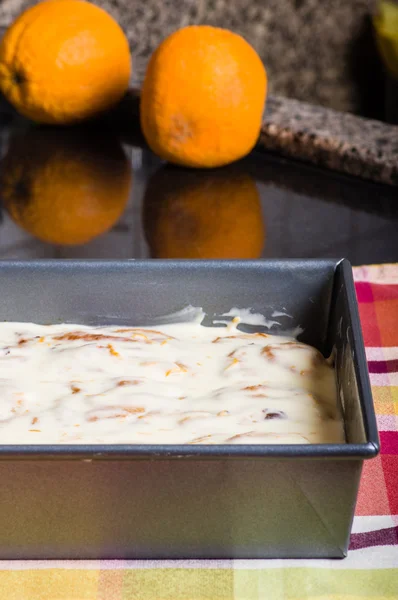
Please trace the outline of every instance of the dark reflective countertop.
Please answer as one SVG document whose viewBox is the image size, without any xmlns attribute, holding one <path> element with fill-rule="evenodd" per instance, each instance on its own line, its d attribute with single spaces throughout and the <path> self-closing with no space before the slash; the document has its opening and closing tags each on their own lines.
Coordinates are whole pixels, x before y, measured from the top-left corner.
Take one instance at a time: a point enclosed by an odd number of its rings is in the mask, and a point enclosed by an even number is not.
<svg viewBox="0 0 398 600">
<path fill-rule="evenodd" d="M 0 258 L 142 258 L 146 257 L 175 258 L 297 258 L 346 257 L 354 264 L 398 262 L 398 188 L 364 181 L 306 165 L 259 151 L 232 166 L 210 171 L 195 171 L 165 165 L 145 147 L 137 125 L 136 115 L 126 121 L 124 111 L 85 127 L 70 129 L 40 128 L 27 124 L 3 106 L 0 111 L 1 197 Z M 126 131 L 125 122 L 133 123 Z"/>
</svg>

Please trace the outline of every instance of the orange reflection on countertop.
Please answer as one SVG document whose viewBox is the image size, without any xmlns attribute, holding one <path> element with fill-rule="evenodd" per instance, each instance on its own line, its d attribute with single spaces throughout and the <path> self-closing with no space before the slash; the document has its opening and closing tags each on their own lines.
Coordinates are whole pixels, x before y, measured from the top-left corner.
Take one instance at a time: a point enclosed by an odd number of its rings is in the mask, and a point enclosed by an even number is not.
<svg viewBox="0 0 398 600">
<path fill-rule="evenodd" d="M 143 211 L 143 225 L 152 258 L 229 259 L 254 259 L 261 256 L 265 241 L 265 227 L 261 207 L 260 196 L 255 182 L 250 175 L 234 166 L 207 171 L 186 169 L 165 165 L 156 172 L 150 180 L 145 193 Z"/>
<path fill-rule="evenodd" d="M 118 140 L 111 136 L 80 128 L 32 127 L 26 131 L 14 135 L 10 142 L 8 151 L 1 163 L 0 181 L 2 201 L 12 219 L 22 228 L 33 236 L 47 243 L 61 245 L 76 245 L 83 244 L 108 231 L 121 216 L 128 200 L 132 181 L 132 167 Z"/>
</svg>

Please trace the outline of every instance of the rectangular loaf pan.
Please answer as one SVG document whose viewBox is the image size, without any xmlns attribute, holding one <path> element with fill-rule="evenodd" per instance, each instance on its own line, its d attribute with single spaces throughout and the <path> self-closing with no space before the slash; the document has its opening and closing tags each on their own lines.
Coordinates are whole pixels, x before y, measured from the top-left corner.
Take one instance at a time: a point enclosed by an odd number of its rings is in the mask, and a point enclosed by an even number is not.
<svg viewBox="0 0 398 600">
<path fill-rule="evenodd" d="M 0 262 L 1 299 L 0 320 L 48 323 L 120 324 L 141 325 L 190 305 L 202 307 L 209 316 L 218 315 L 233 307 L 250 308 L 267 316 L 282 310 L 293 318 L 280 317 L 280 330 L 300 327 L 304 330 L 299 339 L 318 348 L 325 356 L 335 350 L 339 393 L 343 409 L 347 444 L 215 446 L 84 445 L 0 446 L 0 559 L 82 558 L 309 558 L 342 557 L 346 555 L 363 460 L 374 457 L 380 449 L 351 268 L 346 260 L 198 261 L 131 261 L 74 261 Z"/>
</svg>

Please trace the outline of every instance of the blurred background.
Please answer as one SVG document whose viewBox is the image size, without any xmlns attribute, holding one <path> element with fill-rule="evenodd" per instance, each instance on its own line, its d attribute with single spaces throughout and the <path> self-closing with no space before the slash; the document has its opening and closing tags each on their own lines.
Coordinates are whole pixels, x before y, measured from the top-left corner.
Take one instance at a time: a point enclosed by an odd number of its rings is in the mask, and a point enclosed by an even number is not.
<svg viewBox="0 0 398 600">
<path fill-rule="evenodd" d="M 303 101 L 386 121 L 394 121 L 397 84 L 391 76 L 387 76 L 379 54 L 372 19 L 379 6 L 378 0 L 95 0 L 95 4 L 103 7 L 116 18 L 126 32 L 133 52 L 135 79 L 140 80 L 151 52 L 167 34 L 185 25 L 202 23 L 229 28 L 243 35 L 258 51 L 269 71 L 270 93 L 295 98 Z M 31 4 L 36 4 L 35 0 L 1 0 L 0 5 L 0 27 L 6 28 L 19 12 Z"/>
</svg>

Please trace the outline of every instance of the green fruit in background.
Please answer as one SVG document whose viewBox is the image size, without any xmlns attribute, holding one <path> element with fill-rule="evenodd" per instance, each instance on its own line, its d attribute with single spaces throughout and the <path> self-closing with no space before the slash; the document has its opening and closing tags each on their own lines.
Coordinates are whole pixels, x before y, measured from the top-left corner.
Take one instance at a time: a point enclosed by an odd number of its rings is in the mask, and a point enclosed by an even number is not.
<svg viewBox="0 0 398 600">
<path fill-rule="evenodd" d="M 373 20 L 378 48 L 384 63 L 388 71 L 394 78 L 398 79 L 398 3 L 386 0 L 379 3 L 378 11 Z"/>
</svg>

